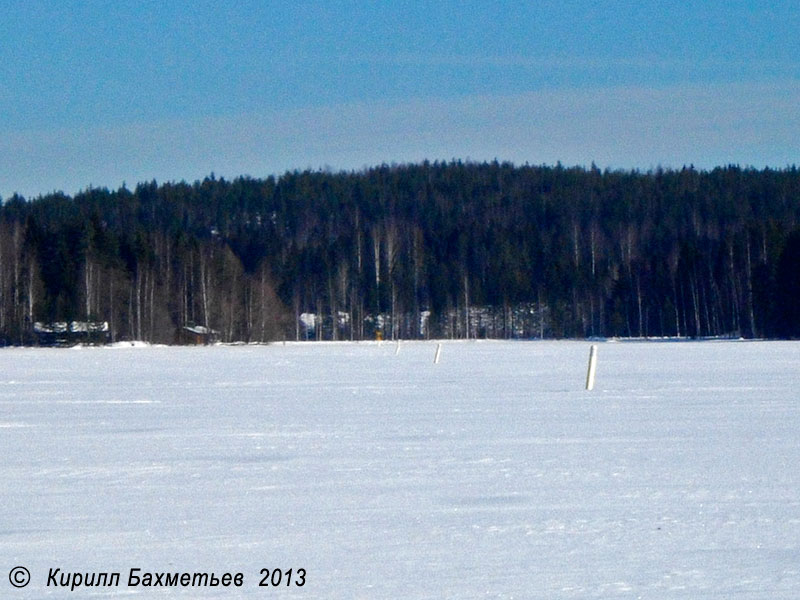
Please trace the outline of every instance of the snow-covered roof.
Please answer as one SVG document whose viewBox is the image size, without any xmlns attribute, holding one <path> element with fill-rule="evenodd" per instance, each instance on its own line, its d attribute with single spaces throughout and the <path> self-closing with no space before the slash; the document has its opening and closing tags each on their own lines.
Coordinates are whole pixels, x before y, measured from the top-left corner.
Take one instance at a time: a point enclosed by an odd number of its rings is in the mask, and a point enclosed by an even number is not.
<svg viewBox="0 0 800 600">
<path fill-rule="evenodd" d="M 35 333 L 51 334 L 60 333 L 86 333 L 109 332 L 109 324 L 105 321 L 99 322 L 73 321 L 69 323 L 65 322 L 55 322 L 49 323 L 35 322 L 33 328 Z"/>
<path fill-rule="evenodd" d="M 70 331 L 74 333 L 83 332 L 91 333 L 100 332 L 105 332 L 109 331 L 109 326 L 107 321 L 100 322 L 72 321 L 69 327 Z"/>
<path fill-rule="evenodd" d="M 208 327 L 200 325 L 196 325 L 190 326 L 186 325 L 183 329 L 192 333 L 199 335 L 214 335 L 219 332 Z"/>
</svg>

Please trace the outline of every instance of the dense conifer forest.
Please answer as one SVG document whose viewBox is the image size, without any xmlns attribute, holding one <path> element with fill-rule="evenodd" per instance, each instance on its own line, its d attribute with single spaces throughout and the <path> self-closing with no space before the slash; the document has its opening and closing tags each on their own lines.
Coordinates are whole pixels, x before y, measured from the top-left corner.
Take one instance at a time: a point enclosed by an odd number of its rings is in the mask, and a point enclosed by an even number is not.
<svg viewBox="0 0 800 600">
<path fill-rule="evenodd" d="M 6 198 L 0 210 L 0 340 L 7 344 L 33 343 L 34 322 L 108 321 L 113 338 L 171 343 L 184 325 L 200 325 L 216 330 L 223 341 L 266 341 L 284 339 L 351 339 L 443 337 L 504 338 L 619 336 L 629 337 L 686 336 L 800 337 L 800 173 L 795 168 L 756 170 L 731 166 L 703 172 L 690 168 L 641 172 L 458 161 L 375 167 L 358 172 L 293 171 L 277 178 L 224 180 L 211 176 L 194 184 L 149 182 L 116 190 L 88 189 L 70 197 L 57 192 L 32 199 Z"/>
</svg>

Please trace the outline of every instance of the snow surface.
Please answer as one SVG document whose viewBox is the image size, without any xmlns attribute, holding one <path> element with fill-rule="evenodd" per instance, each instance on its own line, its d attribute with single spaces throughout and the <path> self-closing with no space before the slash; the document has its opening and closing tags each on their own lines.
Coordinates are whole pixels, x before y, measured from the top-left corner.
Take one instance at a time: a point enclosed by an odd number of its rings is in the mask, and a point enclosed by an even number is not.
<svg viewBox="0 0 800 600">
<path fill-rule="evenodd" d="M 589 344 L 584 342 L 445 342 L 440 365 L 432 364 L 436 344 L 387 342 L 184 348 L 7 349 L 0 352 L 0 598 L 221 597 L 350 599 L 371 598 L 681 598 L 794 599 L 800 597 L 800 344 L 775 342 L 600 343 L 595 391 L 583 391 Z M 243 588 L 126 588 L 124 579 L 132 566 L 149 572 L 244 572 Z M 122 572 L 121 587 L 68 589 L 45 587 L 49 568 L 80 572 Z M 258 588 L 261 568 L 307 569 L 305 587 Z M 25 565 L 34 577 L 27 589 L 12 589 L 6 573 L 15 565 Z"/>
</svg>

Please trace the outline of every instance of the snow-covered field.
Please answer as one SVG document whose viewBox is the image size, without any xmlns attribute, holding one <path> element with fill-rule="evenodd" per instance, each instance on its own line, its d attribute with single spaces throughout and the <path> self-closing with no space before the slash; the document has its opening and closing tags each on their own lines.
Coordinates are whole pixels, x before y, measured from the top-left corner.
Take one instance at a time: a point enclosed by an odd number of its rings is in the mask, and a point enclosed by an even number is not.
<svg viewBox="0 0 800 600">
<path fill-rule="evenodd" d="M 797 599 L 800 595 L 800 343 L 756 342 L 601 343 L 595 391 L 583 391 L 589 344 L 581 342 L 445 342 L 440 364 L 433 365 L 435 343 L 394 343 L 331 343 L 199 348 L 9 349 L 0 351 L 0 598 L 178 597 L 346 599 L 493 598 L 676 598 Z M 130 568 L 155 573 L 244 573 L 244 586 L 231 588 L 126 587 Z M 49 571 L 123 574 L 119 587 L 47 587 Z M 263 568 L 293 570 L 291 587 L 259 588 Z M 33 577 L 25 589 L 11 587 L 8 571 L 24 565 Z M 300 568 L 305 569 L 305 586 L 295 586 Z"/>
</svg>

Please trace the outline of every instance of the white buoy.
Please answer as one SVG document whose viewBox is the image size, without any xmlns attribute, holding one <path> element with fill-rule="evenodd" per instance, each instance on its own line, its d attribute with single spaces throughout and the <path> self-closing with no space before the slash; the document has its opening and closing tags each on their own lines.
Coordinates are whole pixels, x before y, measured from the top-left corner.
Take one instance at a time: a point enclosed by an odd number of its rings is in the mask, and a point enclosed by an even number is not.
<svg viewBox="0 0 800 600">
<path fill-rule="evenodd" d="M 440 357 L 442 348 L 442 344 L 438 342 L 437 346 L 434 360 L 434 364 L 438 364 L 440 360 Z"/>
<path fill-rule="evenodd" d="M 594 388 L 596 367 L 597 357 L 597 345 L 592 345 L 590 349 L 589 361 L 588 365 L 586 381 L 586 390 L 590 391 Z"/>
</svg>

